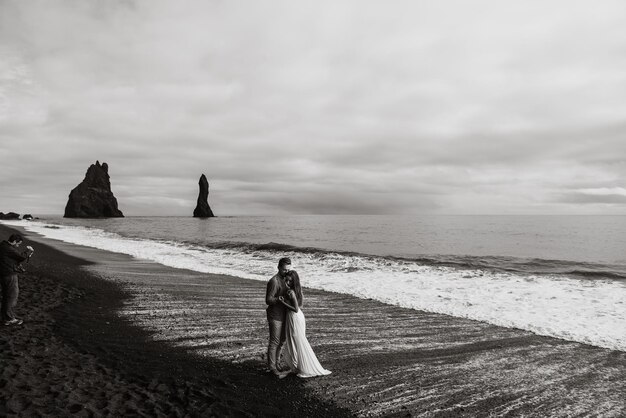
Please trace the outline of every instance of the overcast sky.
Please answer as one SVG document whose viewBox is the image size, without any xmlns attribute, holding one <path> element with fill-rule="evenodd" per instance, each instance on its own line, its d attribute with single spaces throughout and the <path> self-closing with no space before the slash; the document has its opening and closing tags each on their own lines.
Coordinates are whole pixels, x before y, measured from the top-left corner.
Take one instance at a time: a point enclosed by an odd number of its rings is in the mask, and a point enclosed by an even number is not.
<svg viewBox="0 0 626 418">
<path fill-rule="evenodd" d="M 0 0 L 0 211 L 39 214 L 62 214 L 69 194 L 96 160 L 108 163 L 113 191 L 125 215 L 190 215 L 195 207 L 200 174 L 205 173 L 210 183 L 209 203 L 217 215 L 255 214 L 626 214 L 626 4 L 623 0 L 598 2 L 563 0 L 312 1 L 42 1 Z"/>
</svg>

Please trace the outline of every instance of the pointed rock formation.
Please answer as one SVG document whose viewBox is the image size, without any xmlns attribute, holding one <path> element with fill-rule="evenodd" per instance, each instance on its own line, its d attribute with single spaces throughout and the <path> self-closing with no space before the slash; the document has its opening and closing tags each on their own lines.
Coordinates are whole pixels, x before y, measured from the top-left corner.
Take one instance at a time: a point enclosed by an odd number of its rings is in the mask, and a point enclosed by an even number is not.
<svg viewBox="0 0 626 418">
<path fill-rule="evenodd" d="M 123 213 L 118 208 L 118 203 L 111 190 L 110 181 L 107 164 L 97 162 L 91 165 L 88 169 L 84 179 L 80 184 L 71 191 L 65 210 L 64 217 L 71 218 L 89 218 L 112 217 L 124 217 Z"/>
<path fill-rule="evenodd" d="M 206 176 L 202 174 L 199 181 L 199 195 L 197 201 L 197 205 L 193 213 L 193 217 L 204 217 L 202 218 L 211 217 L 215 217 L 208 203 L 209 185 Z"/>
</svg>

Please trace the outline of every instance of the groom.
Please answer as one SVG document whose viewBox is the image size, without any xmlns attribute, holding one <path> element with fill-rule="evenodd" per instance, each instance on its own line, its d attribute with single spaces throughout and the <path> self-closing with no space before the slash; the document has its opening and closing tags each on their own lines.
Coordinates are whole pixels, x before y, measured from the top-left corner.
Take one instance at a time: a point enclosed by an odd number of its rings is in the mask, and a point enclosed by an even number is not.
<svg viewBox="0 0 626 418">
<path fill-rule="evenodd" d="M 269 340 L 267 356 L 268 365 L 271 372 L 279 378 L 283 378 L 287 375 L 280 372 L 278 366 L 280 358 L 280 352 L 285 339 L 285 328 L 286 308 L 279 300 L 280 296 L 286 297 L 287 287 L 285 281 L 287 275 L 291 269 L 291 260 L 288 258 L 281 258 L 278 263 L 278 273 L 273 276 L 267 284 L 266 297 L 266 303 L 268 307 L 266 311 L 269 328 Z"/>
</svg>

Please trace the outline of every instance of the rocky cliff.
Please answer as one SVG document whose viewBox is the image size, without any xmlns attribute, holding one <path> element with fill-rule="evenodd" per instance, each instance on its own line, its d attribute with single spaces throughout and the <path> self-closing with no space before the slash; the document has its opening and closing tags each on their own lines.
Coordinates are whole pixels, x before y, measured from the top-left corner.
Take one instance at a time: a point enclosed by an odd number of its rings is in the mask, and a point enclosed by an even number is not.
<svg viewBox="0 0 626 418">
<path fill-rule="evenodd" d="M 111 190 L 110 181 L 107 164 L 97 162 L 91 165 L 88 169 L 84 179 L 80 184 L 71 191 L 65 210 L 64 217 L 75 218 L 124 217 L 123 213 L 118 208 L 118 203 Z"/>
<path fill-rule="evenodd" d="M 0 219 L 5 220 L 16 220 L 20 218 L 20 215 L 14 212 L 10 212 L 6 213 L 0 212 Z"/>
<path fill-rule="evenodd" d="M 199 193 L 197 201 L 197 205 L 193 213 L 193 217 L 204 217 L 202 218 L 211 217 L 215 217 L 208 203 L 209 185 L 206 176 L 202 174 L 199 181 Z"/>
</svg>

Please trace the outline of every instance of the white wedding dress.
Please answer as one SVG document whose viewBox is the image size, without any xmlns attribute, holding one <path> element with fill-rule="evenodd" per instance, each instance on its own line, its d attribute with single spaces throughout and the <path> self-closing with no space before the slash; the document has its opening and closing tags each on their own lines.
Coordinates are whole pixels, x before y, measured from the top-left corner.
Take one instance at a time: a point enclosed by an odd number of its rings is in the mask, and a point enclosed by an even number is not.
<svg viewBox="0 0 626 418">
<path fill-rule="evenodd" d="M 302 309 L 298 309 L 298 313 L 290 310 L 287 311 L 285 330 L 286 334 L 285 351 L 285 359 L 290 368 L 297 373 L 298 377 L 304 378 L 327 375 L 331 373 L 331 371 L 324 369 L 319 362 L 306 337 L 306 322 Z"/>
</svg>

